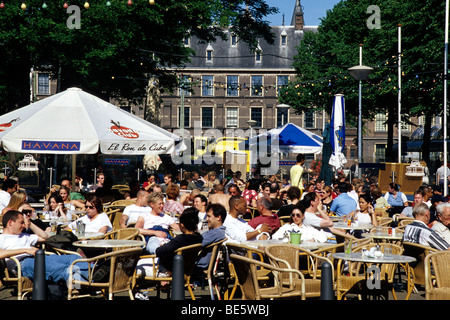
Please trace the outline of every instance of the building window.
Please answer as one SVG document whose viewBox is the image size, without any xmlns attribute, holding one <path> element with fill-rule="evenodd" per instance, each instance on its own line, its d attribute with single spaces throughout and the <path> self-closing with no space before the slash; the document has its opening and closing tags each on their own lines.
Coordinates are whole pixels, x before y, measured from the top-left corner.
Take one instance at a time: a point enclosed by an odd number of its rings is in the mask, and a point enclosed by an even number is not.
<svg viewBox="0 0 450 320">
<path fill-rule="evenodd" d="M 287 87 L 289 80 L 289 76 L 283 75 L 277 77 L 277 95 L 283 88 Z"/>
<path fill-rule="evenodd" d="M 190 107 L 184 107 L 184 128 L 186 128 L 190 127 Z M 179 107 L 178 110 L 178 127 L 181 128 L 181 107 Z"/>
<path fill-rule="evenodd" d="M 261 76 L 252 76 L 251 79 L 252 92 L 251 93 L 252 96 L 262 96 L 263 84 L 263 77 Z"/>
<path fill-rule="evenodd" d="M 289 122 L 289 109 L 287 108 L 277 108 L 277 127 L 283 126 L 285 124 Z"/>
<path fill-rule="evenodd" d="M 39 73 L 38 76 L 38 94 L 50 94 L 50 90 L 49 89 L 50 85 L 49 80 L 49 74 L 45 73 Z"/>
<path fill-rule="evenodd" d="M 384 113 L 377 113 L 375 117 L 375 131 L 378 132 L 386 132 L 387 130 L 387 123 L 386 125 L 387 115 Z"/>
<path fill-rule="evenodd" d="M 187 47 L 191 46 L 190 45 L 190 38 L 187 34 L 187 36 L 185 36 L 183 42 L 184 42 L 184 46 Z"/>
<path fill-rule="evenodd" d="M 386 145 L 382 144 L 376 144 L 375 147 L 375 162 L 385 162 L 385 153 Z"/>
<path fill-rule="evenodd" d="M 238 96 L 238 76 L 234 76 L 227 76 L 227 96 Z"/>
<path fill-rule="evenodd" d="M 208 44 L 206 51 L 206 61 L 208 62 L 212 62 L 213 58 L 213 46 L 212 48 L 211 44 Z"/>
<path fill-rule="evenodd" d="M 307 128 L 315 128 L 315 112 L 313 111 L 307 111 L 305 112 L 304 113 L 304 127 Z"/>
<path fill-rule="evenodd" d="M 202 115 L 202 127 L 210 128 L 213 127 L 213 108 L 211 107 L 204 107 L 201 109 Z"/>
<path fill-rule="evenodd" d="M 237 45 L 237 37 L 234 33 L 233 35 L 232 33 L 230 41 L 231 42 L 231 46 L 234 47 L 238 46 Z"/>
<path fill-rule="evenodd" d="M 262 118 L 263 120 L 263 109 L 261 108 L 251 108 L 251 120 L 255 120 L 256 122 L 255 127 L 262 127 L 263 123 Z"/>
<path fill-rule="evenodd" d="M 255 59 L 256 63 L 261 63 L 262 61 L 262 49 L 259 44 L 258 45 L 255 51 Z"/>
<path fill-rule="evenodd" d="M 190 89 L 191 81 L 191 77 L 188 75 L 181 75 L 180 78 L 179 91 L 179 95 L 181 96 L 183 92 L 185 96 L 190 96 L 191 94 Z"/>
<path fill-rule="evenodd" d="M 213 76 L 211 75 L 206 75 L 202 76 L 202 96 L 213 96 Z"/>
<path fill-rule="evenodd" d="M 234 128 L 238 127 L 238 107 L 228 107 L 226 110 L 226 126 L 229 127 L 234 127 Z"/>
<path fill-rule="evenodd" d="M 350 145 L 350 159 L 356 159 L 357 157 L 357 150 L 356 146 L 352 145 L 351 147 Z"/>
<path fill-rule="evenodd" d="M 286 46 L 287 44 L 287 35 L 282 35 L 281 38 L 281 44 L 282 46 Z"/>
</svg>

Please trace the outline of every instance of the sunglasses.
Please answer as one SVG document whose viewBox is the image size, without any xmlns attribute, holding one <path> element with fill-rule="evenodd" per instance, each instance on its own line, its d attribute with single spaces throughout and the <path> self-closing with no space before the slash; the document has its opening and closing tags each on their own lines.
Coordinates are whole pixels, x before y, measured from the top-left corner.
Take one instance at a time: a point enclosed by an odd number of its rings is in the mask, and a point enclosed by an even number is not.
<svg viewBox="0 0 450 320">
<path fill-rule="evenodd" d="M 23 212 L 21 213 L 26 214 L 32 214 L 33 212 L 33 210 L 27 209 L 21 211 Z"/>
<path fill-rule="evenodd" d="M 294 217 L 301 217 L 301 214 L 297 213 L 292 213 L 291 216 Z"/>
<path fill-rule="evenodd" d="M 86 209 L 93 209 L 96 207 L 92 206 L 85 206 Z"/>
</svg>

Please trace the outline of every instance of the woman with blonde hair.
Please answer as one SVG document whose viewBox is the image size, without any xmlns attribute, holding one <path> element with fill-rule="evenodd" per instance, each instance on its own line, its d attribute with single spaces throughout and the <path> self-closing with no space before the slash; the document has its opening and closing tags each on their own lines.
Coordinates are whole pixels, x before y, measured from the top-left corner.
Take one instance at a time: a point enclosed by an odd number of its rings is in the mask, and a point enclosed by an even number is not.
<svg viewBox="0 0 450 320">
<path fill-rule="evenodd" d="M 8 204 L 2 211 L 2 215 L 6 212 L 10 210 L 18 210 L 19 206 L 24 202 L 26 201 L 27 195 L 25 191 L 21 190 L 16 190 L 11 196 L 10 200 Z"/>
<path fill-rule="evenodd" d="M 216 173 L 215 171 L 212 171 L 208 172 L 204 180 L 205 180 L 205 182 L 203 186 L 203 191 L 209 192 L 213 187 L 215 185 L 220 183 L 218 179 L 216 179 L 217 174 Z"/>
</svg>

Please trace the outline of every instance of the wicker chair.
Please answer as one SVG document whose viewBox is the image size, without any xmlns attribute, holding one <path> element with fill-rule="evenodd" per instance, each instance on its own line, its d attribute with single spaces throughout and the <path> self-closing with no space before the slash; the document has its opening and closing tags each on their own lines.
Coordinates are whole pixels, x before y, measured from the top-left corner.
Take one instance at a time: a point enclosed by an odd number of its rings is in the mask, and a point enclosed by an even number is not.
<svg viewBox="0 0 450 320">
<path fill-rule="evenodd" d="M 361 289 L 365 287 L 366 278 L 364 264 L 357 262 L 348 262 L 348 269 L 344 265 L 345 260 L 339 260 L 336 269 L 336 288 L 337 300 L 345 299 L 347 294 L 352 293 L 356 293 L 360 298 Z M 393 284 L 395 271 L 397 266 L 396 264 L 381 264 L 381 268 L 380 279 L 382 283 L 382 289 L 385 294 L 386 300 L 388 296 L 388 290 L 390 288 L 395 300 L 397 300 Z M 370 243 L 356 246 L 352 248 L 352 252 L 359 252 L 363 249 L 368 249 L 379 244 L 383 252 L 385 247 L 392 247 L 392 254 L 400 255 L 403 251 L 402 247 L 395 244 L 387 243 Z"/>
<path fill-rule="evenodd" d="M 261 262 L 266 262 L 266 257 L 265 250 L 256 247 L 243 245 L 243 244 L 232 242 L 227 242 L 226 245 L 229 254 L 237 254 L 245 256 L 249 258 L 258 257 Z M 257 277 L 258 281 L 262 282 L 266 282 L 270 280 L 269 277 L 270 271 L 263 268 L 258 268 L 257 273 Z M 231 290 L 230 294 L 226 293 L 224 298 L 227 300 L 232 300 L 236 291 L 238 287 L 238 283 L 236 280 Z M 230 278 L 236 279 L 236 273 L 235 266 L 230 262 L 229 266 L 230 274 Z"/>
<path fill-rule="evenodd" d="M 289 223 L 289 222 L 291 218 L 290 216 L 283 216 L 279 217 L 279 219 L 282 227 L 285 223 Z"/>
<path fill-rule="evenodd" d="M 209 264 L 207 269 L 202 271 L 207 279 L 211 297 L 212 300 L 214 300 L 214 288 L 216 289 L 216 293 L 219 300 L 221 299 L 221 294 L 217 283 L 215 280 L 217 274 L 216 269 L 218 265 L 219 259 L 227 260 L 227 257 L 219 257 L 220 249 L 223 244 L 227 239 L 228 238 L 218 241 L 207 246 L 203 248 L 204 249 L 200 252 L 200 256 L 204 251 L 211 253 Z M 224 282 L 227 287 L 228 281 L 228 277 L 224 277 Z"/>
<path fill-rule="evenodd" d="M 276 299 L 299 298 L 305 301 L 305 284 L 296 287 L 292 281 L 288 286 L 277 285 L 285 278 L 285 275 L 290 275 L 290 280 L 297 276 L 299 280 L 304 278 L 302 274 L 297 270 L 284 268 L 279 268 L 263 262 L 243 256 L 235 254 L 231 254 L 230 257 L 231 261 L 235 267 L 237 279 L 243 293 L 243 300 L 250 300 Z M 257 271 L 258 266 L 271 271 L 275 279 L 274 285 L 261 288 L 258 280 Z"/>
<path fill-rule="evenodd" d="M 324 262 L 329 262 L 332 268 L 332 277 L 334 280 L 334 269 L 333 264 L 329 259 L 314 253 L 308 250 L 303 250 L 296 246 L 288 244 L 275 244 L 265 248 L 266 253 L 269 260 L 272 265 L 279 268 L 283 268 L 299 270 L 303 274 L 308 275 L 308 277 L 299 277 L 295 275 L 285 274 L 283 276 L 280 280 L 282 286 L 290 286 L 293 284 L 295 288 L 300 288 L 301 286 L 305 286 L 305 298 L 320 297 L 321 293 L 321 281 L 319 273 L 320 264 Z"/>
<path fill-rule="evenodd" d="M 139 233 L 139 229 L 135 228 L 126 228 L 124 229 L 119 229 L 106 233 L 103 239 L 111 239 L 130 240 L 142 240 L 142 238 Z"/>
<path fill-rule="evenodd" d="M 13 287 L 17 288 L 16 289 L 17 300 L 23 300 L 28 293 L 32 292 L 33 288 L 33 282 L 28 278 L 22 276 L 22 272 L 20 263 L 18 259 L 14 257 L 9 258 L 17 265 L 17 271 L 15 275 L 7 269 L 5 259 L 1 259 L 0 262 L 1 277 L 0 277 L 2 285 L 8 288 Z"/>
<path fill-rule="evenodd" d="M 251 206 L 247 206 L 247 209 L 251 216 L 251 218 L 253 218 L 258 215 L 259 215 L 257 208 Z"/>
<path fill-rule="evenodd" d="M 425 274 L 425 288 L 426 292 L 425 296 L 426 300 L 450 300 L 450 251 L 440 251 L 438 252 L 434 252 L 427 255 L 424 260 Z"/>
<path fill-rule="evenodd" d="M 134 296 L 132 290 L 133 278 L 142 248 L 132 248 L 115 251 L 91 258 L 87 259 L 78 259 L 73 262 L 69 269 L 68 292 L 68 300 L 84 297 L 89 297 L 93 291 L 92 289 L 102 289 L 104 296 L 111 300 L 114 294 L 119 292 L 128 291 L 130 299 L 134 301 Z M 89 267 L 89 276 L 87 280 L 78 280 L 73 278 L 73 271 L 77 262 L 87 262 Z M 102 265 L 108 270 L 107 280 L 95 281 L 96 275 L 99 269 L 103 268 Z"/>
<path fill-rule="evenodd" d="M 393 219 L 388 217 L 378 217 L 378 225 L 383 227 L 387 227 L 390 226 L 393 221 Z"/>
<path fill-rule="evenodd" d="M 425 276 L 425 265 L 424 260 L 427 255 L 433 252 L 437 252 L 438 250 L 431 247 L 419 244 L 407 242 L 403 242 L 403 246 L 404 250 L 403 254 L 409 256 L 416 258 L 416 262 L 404 265 L 400 265 L 406 270 L 407 278 L 407 293 L 406 300 L 408 300 L 413 291 L 418 291 L 415 287 L 417 285 L 424 286 L 426 285 Z"/>
<path fill-rule="evenodd" d="M 145 264 L 152 270 L 149 273 L 143 272 L 140 274 L 135 276 L 134 280 L 134 284 L 137 284 L 141 287 L 145 287 L 145 285 L 149 283 L 156 286 L 157 293 L 157 297 L 160 298 L 161 286 L 161 282 L 172 282 L 172 276 L 158 277 L 158 270 L 159 266 L 157 262 L 158 260 L 157 255 L 140 255 L 140 260 L 144 259 L 149 262 Z M 184 267 L 185 285 L 188 289 L 192 300 L 195 300 L 195 296 L 193 291 L 190 285 L 190 280 L 194 270 L 195 263 L 197 260 L 199 253 L 203 247 L 200 243 L 178 248 L 180 249 L 175 250 L 175 254 L 183 256 Z"/>
</svg>

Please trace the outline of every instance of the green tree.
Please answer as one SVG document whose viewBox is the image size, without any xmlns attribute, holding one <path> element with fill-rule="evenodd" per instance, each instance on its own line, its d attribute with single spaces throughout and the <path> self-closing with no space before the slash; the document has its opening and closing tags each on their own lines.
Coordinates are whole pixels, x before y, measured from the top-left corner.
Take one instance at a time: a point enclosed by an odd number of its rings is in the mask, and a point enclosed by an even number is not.
<svg viewBox="0 0 450 320">
<path fill-rule="evenodd" d="M 197 36 L 201 41 L 212 42 L 217 38 L 226 36 L 225 29 L 229 27 L 244 41 L 256 48 L 258 38 L 263 38 L 272 43 L 274 37 L 264 16 L 277 12 L 276 8 L 268 6 L 264 0 L 156 0 L 153 6 L 146 0 L 136 0 L 127 4 L 127 0 L 118 0 L 106 1 L 94 0 L 86 5 L 85 0 L 68 1 L 70 5 L 77 5 L 81 10 L 81 29 L 70 28 L 74 12 L 63 9 L 63 1 L 47 1 L 46 8 L 42 7 L 44 0 L 26 0 L 26 10 L 20 9 L 20 2 L 5 2 L 4 8 L 0 8 L 0 53 L 3 59 L 0 69 L 0 106 L 3 112 L 22 106 L 29 103 L 29 73 L 31 67 L 48 66 L 57 77 L 60 91 L 74 85 L 106 99 L 119 97 L 134 102 L 141 102 L 146 94 L 146 86 L 149 79 L 158 79 L 158 83 L 169 91 L 177 81 L 168 68 L 183 66 L 194 52 L 184 45 L 184 38 L 189 35 Z"/>
<path fill-rule="evenodd" d="M 391 0 L 346 0 L 338 3 L 321 22 L 317 33 L 306 33 L 298 49 L 294 64 L 298 77 L 280 97 L 281 102 L 289 104 L 301 112 L 311 108 L 324 109 L 331 114 L 333 95 L 342 92 L 346 98 L 346 120 L 349 127 L 356 126 L 358 114 L 358 83 L 348 73 L 349 67 L 359 64 L 359 45 L 363 44 L 363 65 L 373 66 L 374 70 L 367 80 L 363 81 L 363 119 L 372 120 L 377 112 L 387 113 L 388 136 L 386 152 L 387 161 L 392 161 L 397 157 L 393 150 L 393 140 L 394 128 L 397 124 L 398 106 L 398 24 L 402 24 L 402 117 L 405 122 L 412 116 L 425 115 L 425 138 L 430 139 L 431 121 L 433 115 L 439 115 L 443 109 L 442 88 L 444 21 L 444 3 L 437 0 L 418 1 L 414 0 L 397 1 Z M 380 9 L 381 29 L 369 28 L 367 23 L 372 14 L 366 10 L 372 5 L 376 5 Z M 423 159 L 429 161 L 429 143 L 423 142 Z"/>
</svg>

